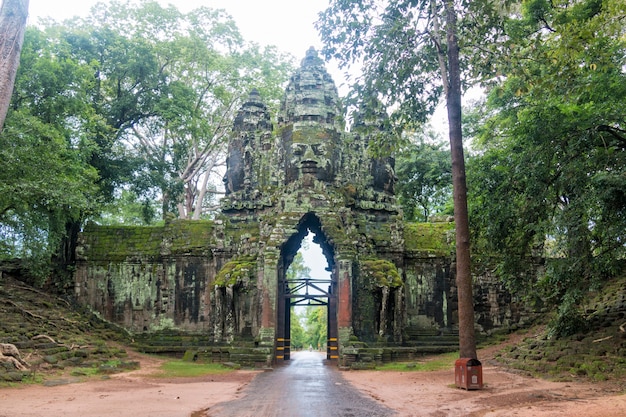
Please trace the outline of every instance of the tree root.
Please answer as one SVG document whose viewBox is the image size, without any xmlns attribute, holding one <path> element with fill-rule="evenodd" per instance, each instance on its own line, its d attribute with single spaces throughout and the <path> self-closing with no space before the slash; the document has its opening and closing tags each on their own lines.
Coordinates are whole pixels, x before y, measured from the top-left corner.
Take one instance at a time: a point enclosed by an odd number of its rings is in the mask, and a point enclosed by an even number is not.
<svg viewBox="0 0 626 417">
<path fill-rule="evenodd" d="M 0 343 L 0 362 L 13 364 L 14 367 L 19 370 L 26 370 L 31 366 L 21 358 L 19 351 L 15 345 L 11 344 Z"/>
<path fill-rule="evenodd" d="M 23 308 L 16 303 L 10 300 L 6 299 L 2 300 L 6 303 L 11 305 L 21 311 L 21 312 L 26 314 L 34 318 L 41 320 L 46 320 L 44 317 L 31 312 Z"/>
<path fill-rule="evenodd" d="M 51 337 L 47 335 L 41 334 L 31 338 L 31 340 L 36 340 L 45 339 L 52 343 L 63 346 L 65 346 L 57 342 Z"/>
<path fill-rule="evenodd" d="M 12 286 L 20 289 L 30 291 L 43 296 L 48 297 L 52 297 L 52 295 L 36 289 L 32 287 L 24 286 L 13 284 Z M 64 303 L 69 307 L 71 307 L 71 306 L 70 302 L 66 300 L 59 297 L 53 297 L 54 299 Z"/>
<path fill-rule="evenodd" d="M 49 336 L 44 334 L 40 334 L 31 338 L 31 340 L 39 340 L 44 339 L 49 341 L 50 342 L 55 344 L 60 347 L 64 347 L 68 349 L 68 350 L 81 349 L 87 348 L 90 347 L 86 345 L 84 346 L 72 344 L 73 345 L 69 345 L 55 341 L 52 337 Z"/>
<path fill-rule="evenodd" d="M 24 314 L 29 316 L 35 319 L 47 322 L 49 324 L 53 325 L 54 327 L 58 327 L 56 324 L 42 316 L 41 316 L 23 308 L 16 303 L 12 301 L 7 299 L 3 299 L 4 302 L 11 305 L 19 310 Z"/>
<path fill-rule="evenodd" d="M 597 339 L 592 341 L 592 343 L 598 343 L 604 341 L 609 340 L 613 338 L 613 336 L 608 336 L 603 338 Z"/>
</svg>

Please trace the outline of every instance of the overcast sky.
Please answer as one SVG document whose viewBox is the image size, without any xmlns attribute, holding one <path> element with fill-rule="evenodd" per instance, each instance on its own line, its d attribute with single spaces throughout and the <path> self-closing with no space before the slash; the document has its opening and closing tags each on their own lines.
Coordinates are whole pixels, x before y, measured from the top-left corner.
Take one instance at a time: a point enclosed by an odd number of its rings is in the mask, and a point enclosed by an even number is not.
<svg viewBox="0 0 626 417">
<path fill-rule="evenodd" d="M 158 0 L 163 5 L 174 4 L 181 12 L 187 12 L 202 6 L 224 9 L 235 19 L 240 31 L 246 40 L 256 42 L 262 45 L 275 45 L 282 51 L 291 53 L 298 59 L 303 58 L 307 49 L 311 46 L 318 48 L 322 46 L 313 24 L 317 19 L 317 14 L 327 7 L 329 0 L 186 0 L 182 1 Z M 97 0 L 30 0 L 30 22 L 35 23 L 39 17 L 51 17 L 57 20 L 63 20 L 75 16 L 86 16 Z"/>
<path fill-rule="evenodd" d="M 319 50 L 321 49 L 321 41 L 314 25 L 318 18 L 318 14 L 328 6 L 330 0 L 177 0 L 156 0 L 164 6 L 172 4 L 183 13 L 203 6 L 218 9 L 225 9 L 235 20 L 240 32 L 245 40 L 255 42 L 261 45 L 275 45 L 281 51 L 291 53 L 298 63 L 304 58 L 307 50 L 312 46 Z M 30 0 L 29 22 L 35 24 L 39 18 L 48 17 L 61 21 L 76 16 L 87 16 L 92 6 L 99 2 L 98 0 Z M 335 63 L 332 62 L 325 64 L 339 90 L 340 97 L 347 94 L 343 75 Z M 99 0 L 106 3 L 110 0 Z"/>
</svg>

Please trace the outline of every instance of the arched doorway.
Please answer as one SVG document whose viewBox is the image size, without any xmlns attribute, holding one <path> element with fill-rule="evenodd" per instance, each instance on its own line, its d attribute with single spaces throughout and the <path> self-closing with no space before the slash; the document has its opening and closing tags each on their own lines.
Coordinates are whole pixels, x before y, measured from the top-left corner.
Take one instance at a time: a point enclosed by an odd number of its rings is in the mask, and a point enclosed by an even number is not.
<svg viewBox="0 0 626 417">
<path fill-rule="evenodd" d="M 323 232 L 321 222 L 315 213 L 307 213 L 300 221 L 297 227 L 297 232 L 287 239 L 281 248 L 278 272 L 278 281 L 276 342 L 274 359 L 278 362 L 291 359 L 291 333 L 292 307 L 305 305 L 322 306 L 327 309 L 327 332 L 326 349 L 327 359 L 331 361 L 338 361 L 338 331 L 337 308 L 337 275 L 334 258 L 335 258 L 334 249 Z M 313 242 L 320 246 L 330 273 L 330 279 L 321 277 L 289 278 L 287 272 L 308 233 L 314 234 Z"/>
</svg>

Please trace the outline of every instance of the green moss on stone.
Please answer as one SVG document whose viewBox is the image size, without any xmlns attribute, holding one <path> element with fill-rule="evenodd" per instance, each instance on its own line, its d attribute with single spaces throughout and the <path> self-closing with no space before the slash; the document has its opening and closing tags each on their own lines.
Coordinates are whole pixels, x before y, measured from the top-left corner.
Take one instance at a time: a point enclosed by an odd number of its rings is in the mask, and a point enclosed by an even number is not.
<svg viewBox="0 0 626 417">
<path fill-rule="evenodd" d="M 361 261 L 361 272 L 364 278 L 368 279 L 371 284 L 378 287 L 387 287 L 394 288 L 402 286 L 402 279 L 395 265 L 390 261 L 379 259 L 367 260 Z"/>
<path fill-rule="evenodd" d="M 256 257 L 249 256 L 245 256 L 229 262 L 224 265 L 218 273 L 215 280 L 215 285 L 221 287 L 233 286 L 233 285 L 247 281 L 254 278 L 256 271 Z"/>
<path fill-rule="evenodd" d="M 437 223 L 405 223 L 404 228 L 404 233 L 405 249 L 409 251 L 425 253 L 431 256 L 447 256 L 454 252 L 454 228 L 455 226 L 453 222 L 439 222 Z"/>
<path fill-rule="evenodd" d="M 154 258 L 159 257 L 164 227 L 160 226 L 99 226 L 91 224 L 85 228 L 83 235 L 86 243 L 83 247 L 84 251 L 83 255 L 88 259 L 93 261 L 105 259 L 109 261 L 125 260 L 129 257 L 137 257 Z"/>
<path fill-rule="evenodd" d="M 178 219 L 167 223 L 165 233 L 169 237 L 171 245 L 170 249 L 172 253 L 193 253 L 200 254 L 207 252 L 210 247 L 214 246 L 213 232 L 214 224 L 212 221 L 204 220 L 182 220 Z"/>
<path fill-rule="evenodd" d="M 174 220 L 169 222 L 164 226 L 100 226 L 93 224 L 87 225 L 82 235 L 85 240 L 83 256 L 92 261 L 104 260 L 111 261 L 124 261 L 130 258 L 157 259 L 161 254 L 164 243 L 170 253 L 203 255 L 210 252 L 209 248 L 215 246 L 215 240 L 213 232 L 214 226 L 213 221 L 199 220 L 195 221 L 187 220 Z"/>
<path fill-rule="evenodd" d="M 238 245 L 245 241 L 252 243 L 258 242 L 260 233 L 259 224 L 257 221 L 235 221 L 235 219 L 230 219 L 225 216 L 219 218 L 224 224 L 224 236 L 223 240 L 225 245 Z"/>
</svg>

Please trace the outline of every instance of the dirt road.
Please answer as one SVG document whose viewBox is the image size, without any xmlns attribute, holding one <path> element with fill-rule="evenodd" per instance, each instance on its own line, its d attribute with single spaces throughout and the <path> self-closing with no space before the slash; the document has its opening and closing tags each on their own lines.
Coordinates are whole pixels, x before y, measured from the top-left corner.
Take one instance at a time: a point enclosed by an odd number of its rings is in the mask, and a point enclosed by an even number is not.
<svg viewBox="0 0 626 417">
<path fill-rule="evenodd" d="M 398 417 L 626 417 L 626 394 L 607 385 L 570 382 L 555 382 L 531 378 L 506 371 L 497 367 L 485 366 L 483 376 L 486 384 L 483 390 L 475 391 L 465 391 L 454 386 L 454 376 L 452 371 L 412 372 L 371 372 L 351 371 L 343 373 L 344 378 L 356 387 L 396 411 Z"/>
<path fill-rule="evenodd" d="M 158 378 L 153 375 L 165 360 L 135 353 L 131 351 L 132 359 L 141 362 L 141 369 L 125 373 L 111 375 L 105 379 L 90 379 L 84 382 L 75 382 L 76 378 L 64 377 L 57 380 L 48 380 L 45 385 L 24 385 L 13 388 L 0 388 L 0 417 L 189 417 L 213 404 L 236 398 L 238 392 L 257 375 L 258 371 L 239 371 L 222 375 L 214 375 L 192 378 Z"/>
<path fill-rule="evenodd" d="M 210 408 L 205 415 L 209 417 L 263 417 L 286 416 L 313 417 L 342 416 L 359 417 L 385 417 L 395 415 L 394 411 L 364 396 L 344 379 L 337 367 L 324 365 L 324 353 L 303 351 L 294 353 L 289 364 L 257 376 L 251 384 L 242 393 L 244 397 Z"/>
<path fill-rule="evenodd" d="M 331 366 L 321 366 L 321 357 L 300 360 L 295 354 L 291 364 L 270 372 L 244 371 L 194 378 L 162 379 L 153 376 L 163 359 L 132 353 L 132 359 L 141 362 L 141 370 L 111 376 L 108 380 L 97 380 L 53 386 L 34 385 L 0 389 L 0 417 L 168 417 L 275 416 L 288 417 L 331 416 L 351 417 L 374 416 L 421 417 L 626 417 L 626 396 L 623 389 L 600 383 L 554 382 L 522 376 L 494 366 L 485 365 L 483 374 L 486 385 L 484 390 L 469 392 L 454 388 L 454 370 L 422 372 L 341 371 Z"/>
</svg>

